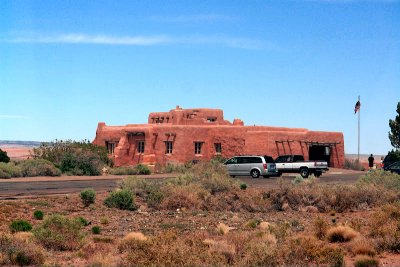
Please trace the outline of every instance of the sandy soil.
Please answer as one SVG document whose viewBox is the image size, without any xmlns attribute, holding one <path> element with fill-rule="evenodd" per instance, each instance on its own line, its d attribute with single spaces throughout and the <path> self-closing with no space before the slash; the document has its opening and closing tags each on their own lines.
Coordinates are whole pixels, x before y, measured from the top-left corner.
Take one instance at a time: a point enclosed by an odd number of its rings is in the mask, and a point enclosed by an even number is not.
<svg viewBox="0 0 400 267">
<path fill-rule="evenodd" d="M 21 146 L 15 147 L 4 146 L 0 146 L 0 149 L 7 152 L 7 155 L 13 160 L 22 160 L 27 159 L 31 157 L 32 147 L 25 147 Z"/>
</svg>

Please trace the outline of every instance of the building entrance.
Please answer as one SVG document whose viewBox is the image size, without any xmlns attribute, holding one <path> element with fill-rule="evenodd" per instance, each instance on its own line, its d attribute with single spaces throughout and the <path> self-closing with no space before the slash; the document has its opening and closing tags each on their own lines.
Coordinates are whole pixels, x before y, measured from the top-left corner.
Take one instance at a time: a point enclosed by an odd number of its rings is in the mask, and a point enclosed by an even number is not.
<svg viewBox="0 0 400 267">
<path fill-rule="evenodd" d="M 328 164 L 328 166 L 330 166 L 331 150 L 330 146 L 322 145 L 311 145 L 309 148 L 309 160 L 311 161 L 322 160 L 327 162 Z"/>
</svg>

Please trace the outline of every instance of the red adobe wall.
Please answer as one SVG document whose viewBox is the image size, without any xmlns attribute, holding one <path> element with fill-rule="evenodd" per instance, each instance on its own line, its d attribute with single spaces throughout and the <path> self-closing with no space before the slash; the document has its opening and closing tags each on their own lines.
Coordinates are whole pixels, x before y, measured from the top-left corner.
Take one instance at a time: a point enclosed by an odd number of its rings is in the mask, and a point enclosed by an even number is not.
<svg viewBox="0 0 400 267">
<path fill-rule="evenodd" d="M 339 132 L 326 132 L 310 131 L 306 129 L 260 126 L 244 126 L 241 120 L 235 119 L 233 124 L 223 119 L 223 111 L 216 109 L 182 109 L 178 107 L 170 112 L 149 113 L 148 124 L 132 124 L 124 126 L 107 126 L 103 123 L 99 123 L 94 144 L 105 146 L 107 142 L 116 142 L 113 157 L 116 166 L 126 166 L 140 163 L 149 164 L 183 163 L 192 160 L 208 160 L 215 156 L 215 143 L 221 143 L 222 151 L 221 155 L 227 158 L 237 155 L 269 155 L 275 158 L 279 155 L 288 154 L 300 154 L 309 159 L 309 147 L 312 142 L 320 144 L 324 143 L 330 147 L 330 167 L 344 167 L 344 141 L 343 134 Z M 195 155 L 194 142 L 202 142 L 201 155 Z M 137 141 L 145 141 L 144 153 L 139 153 L 137 149 Z M 166 141 L 171 141 L 173 145 L 173 150 L 171 154 L 166 154 Z"/>
</svg>

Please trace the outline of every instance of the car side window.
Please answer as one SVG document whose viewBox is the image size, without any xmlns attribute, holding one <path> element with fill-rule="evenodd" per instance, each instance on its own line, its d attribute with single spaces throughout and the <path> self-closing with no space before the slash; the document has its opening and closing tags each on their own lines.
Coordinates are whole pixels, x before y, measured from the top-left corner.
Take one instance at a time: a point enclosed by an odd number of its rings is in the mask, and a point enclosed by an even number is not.
<svg viewBox="0 0 400 267">
<path fill-rule="evenodd" d="M 229 159 L 226 163 L 227 164 L 236 164 L 237 162 L 237 158 L 233 158 Z"/>
<path fill-rule="evenodd" d="M 237 161 L 238 164 L 242 164 L 247 163 L 246 158 L 242 157 L 239 157 Z"/>
</svg>

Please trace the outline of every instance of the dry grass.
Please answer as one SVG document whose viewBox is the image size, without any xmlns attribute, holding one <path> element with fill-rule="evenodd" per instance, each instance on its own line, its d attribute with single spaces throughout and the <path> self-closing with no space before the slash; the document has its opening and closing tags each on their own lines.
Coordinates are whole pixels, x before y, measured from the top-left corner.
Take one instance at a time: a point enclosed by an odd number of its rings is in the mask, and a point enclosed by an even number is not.
<svg viewBox="0 0 400 267">
<path fill-rule="evenodd" d="M 257 226 L 261 229 L 259 230 L 265 231 L 269 229 L 270 225 L 268 222 L 263 221 Z"/>
<path fill-rule="evenodd" d="M 223 223 L 219 223 L 217 226 L 217 232 L 221 235 L 225 235 L 229 233 L 230 229 L 230 227 Z"/>
<path fill-rule="evenodd" d="M 379 266 L 379 262 L 378 259 L 369 256 L 361 255 L 360 255 L 355 258 L 354 266 L 357 267 L 377 267 Z"/>
<path fill-rule="evenodd" d="M 17 265 L 21 266 L 32 265 L 39 265 L 43 264 L 45 259 L 44 254 L 42 249 L 31 242 L 27 242 L 18 238 L 14 238 L 13 236 L 0 234 L 0 265 L 6 266 Z"/>
<path fill-rule="evenodd" d="M 353 254 L 354 255 L 365 255 L 369 256 L 374 257 L 377 253 L 370 241 L 364 238 L 355 238 L 350 244 L 351 251 Z"/>
<path fill-rule="evenodd" d="M 360 234 L 348 226 L 337 226 L 331 228 L 327 230 L 326 236 L 329 241 L 333 243 L 338 242 L 348 242 L 352 240 L 357 237 Z"/>
<path fill-rule="evenodd" d="M 317 217 L 314 221 L 314 228 L 315 236 L 319 239 L 321 240 L 325 238 L 326 236 L 327 231 L 329 226 L 327 222 L 323 219 L 319 217 Z"/>
</svg>

